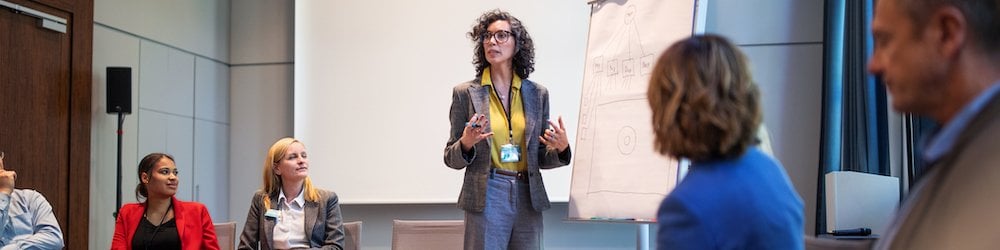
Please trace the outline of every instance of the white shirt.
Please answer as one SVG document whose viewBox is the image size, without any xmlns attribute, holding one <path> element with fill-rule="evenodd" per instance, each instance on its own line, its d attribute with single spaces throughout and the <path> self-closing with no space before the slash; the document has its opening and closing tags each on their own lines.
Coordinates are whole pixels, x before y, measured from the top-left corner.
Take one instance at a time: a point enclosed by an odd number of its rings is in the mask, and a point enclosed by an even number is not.
<svg viewBox="0 0 1000 250">
<path fill-rule="evenodd" d="M 309 243 L 305 233 L 304 218 L 304 199 L 302 195 L 302 191 L 293 199 L 288 203 L 285 195 L 282 190 L 279 194 L 279 206 L 280 214 L 273 230 L 273 240 L 275 249 L 308 248 Z"/>
</svg>

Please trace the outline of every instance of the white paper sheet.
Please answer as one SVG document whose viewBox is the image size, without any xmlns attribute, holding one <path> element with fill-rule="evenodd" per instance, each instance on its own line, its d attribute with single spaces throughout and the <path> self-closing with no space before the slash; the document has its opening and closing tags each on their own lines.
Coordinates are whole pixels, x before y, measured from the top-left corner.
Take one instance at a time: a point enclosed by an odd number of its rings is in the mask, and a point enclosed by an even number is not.
<svg viewBox="0 0 1000 250">
<path fill-rule="evenodd" d="M 646 97 L 649 75 L 658 57 L 671 43 L 692 35 L 695 12 L 695 0 L 634 0 L 630 1 L 600 1 L 593 3 L 584 79 L 570 195 L 569 219 L 611 218 L 644 221 L 654 221 L 658 205 L 677 182 L 678 164 L 676 160 L 661 156 L 654 151 L 650 109 Z"/>
</svg>

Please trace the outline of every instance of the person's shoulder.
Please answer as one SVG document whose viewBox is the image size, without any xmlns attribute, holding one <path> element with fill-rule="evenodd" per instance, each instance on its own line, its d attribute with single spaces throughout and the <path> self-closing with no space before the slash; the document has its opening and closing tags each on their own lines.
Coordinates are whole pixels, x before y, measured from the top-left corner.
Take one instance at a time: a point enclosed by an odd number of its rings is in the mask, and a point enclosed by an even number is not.
<svg viewBox="0 0 1000 250">
<path fill-rule="evenodd" d="M 206 206 L 202 203 L 194 201 L 189 201 L 177 200 L 177 204 L 185 207 L 194 208 L 205 208 Z"/>
<path fill-rule="evenodd" d="M 40 197 L 40 198 L 45 199 L 43 194 L 33 189 L 14 189 L 12 194 L 13 194 L 26 199 L 32 199 Z"/>
<path fill-rule="evenodd" d="M 143 208 L 143 203 L 127 203 L 121 206 L 119 213 L 122 214 L 130 214 L 130 211 L 141 211 L 137 213 L 141 213 L 144 209 Z"/>
<path fill-rule="evenodd" d="M 261 189 L 262 190 L 257 190 L 254 192 L 253 199 L 258 199 L 269 196 L 268 195 L 267 192 Z"/>
<path fill-rule="evenodd" d="M 326 199 L 333 198 L 337 198 L 337 193 L 333 191 L 319 188 L 316 188 L 317 193 L 322 197 L 320 198 Z"/>
<path fill-rule="evenodd" d="M 204 214 L 208 214 L 207 206 L 202 203 L 193 201 L 187 201 L 177 200 L 176 206 L 177 207 L 173 208 L 179 212 L 185 213 Z"/>
<path fill-rule="evenodd" d="M 319 194 L 320 198 L 319 202 L 323 202 L 329 204 L 335 203 L 339 203 L 339 198 L 336 192 L 329 190 L 324 189 L 316 188 L 317 193 Z"/>
<path fill-rule="evenodd" d="M 767 154 L 757 145 L 749 146 L 746 151 L 743 155 L 744 159 L 749 161 L 760 162 L 768 164 L 779 165 L 780 167 L 780 163 L 775 160 L 774 158 Z"/>
<path fill-rule="evenodd" d="M 10 197 L 13 201 L 13 199 L 21 200 L 20 202 L 28 204 L 32 204 L 37 201 L 42 202 L 48 202 L 44 195 L 37 191 L 33 189 L 14 189 Z"/>
<path fill-rule="evenodd" d="M 536 91 L 540 93 L 547 93 L 548 91 L 546 87 L 542 84 L 528 79 L 522 79 L 522 89 Z"/>
<path fill-rule="evenodd" d="M 458 84 L 453 87 L 454 92 L 455 91 L 464 91 L 477 85 L 480 84 L 480 79 L 474 79 L 472 80 L 466 81 Z"/>
<path fill-rule="evenodd" d="M 176 199 L 175 202 L 175 206 L 176 206 L 185 210 L 207 210 L 207 206 L 206 206 L 202 203 L 194 201 L 186 201 L 178 199 Z"/>
</svg>

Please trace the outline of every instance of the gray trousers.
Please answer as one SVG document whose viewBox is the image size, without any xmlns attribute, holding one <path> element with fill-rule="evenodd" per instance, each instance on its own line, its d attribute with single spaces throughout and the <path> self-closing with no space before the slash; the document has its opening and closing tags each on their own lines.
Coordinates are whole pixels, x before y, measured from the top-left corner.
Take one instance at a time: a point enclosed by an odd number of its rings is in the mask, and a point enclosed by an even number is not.
<svg viewBox="0 0 1000 250">
<path fill-rule="evenodd" d="M 491 250 L 514 249 L 541 249 L 541 243 L 543 227 L 542 213 L 534 210 L 531 205 L 529 185 L 527 181 L 518 180 L 514 177 L 492 173 L 488 181 L 486 205 L 482 213 L 466 212 L 464 248 L 468 250 L 477 250 L 484 249 Z"/>
</svg>

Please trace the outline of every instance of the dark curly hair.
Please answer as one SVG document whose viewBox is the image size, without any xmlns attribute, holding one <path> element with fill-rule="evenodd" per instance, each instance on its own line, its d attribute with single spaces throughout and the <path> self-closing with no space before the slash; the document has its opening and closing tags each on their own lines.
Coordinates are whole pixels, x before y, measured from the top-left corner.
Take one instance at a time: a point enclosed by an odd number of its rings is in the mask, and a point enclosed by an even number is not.
<svg viewBox="0 0 1000 250">
<path fill-rule="evenodd" d="M 662 154 L 699 161 L 718 159 L 730 159 L 738 157 L 754 144 L 758 127 L 762 119 L 758 90 L 752 79 L 746 57 L 737 47 L 721 36 L 713 35 L 696 35 L 673 44 L 659 57 L 650 79 L 647 95 L 652 112 L 652 122 L 655 138 L 655 149 Z"/>
<path fill-rule="evenodd" d="M 467 34 L 472 41 L 476 44 L 474 59 L 472 61 L 476 68 L 476 77 L 479 78 L 482 74 L 485 68 L 489 67 L 490 65 L 485 56 L 485 49 L 483 43 L 483 37 L 487 30 L 489 25 L 496 21 L 506 21 L 510 24 L 515 44 L 515 54 L 512 59 L 513 66 L 513 70 L 520 78 L 528 78 L 530 74 L 534 71 L 534 46 L 533 41 L 521 21 L 507 12 L 495 9 L 484 13 L 478 19 L 472 30 Z"/>
</svg>

